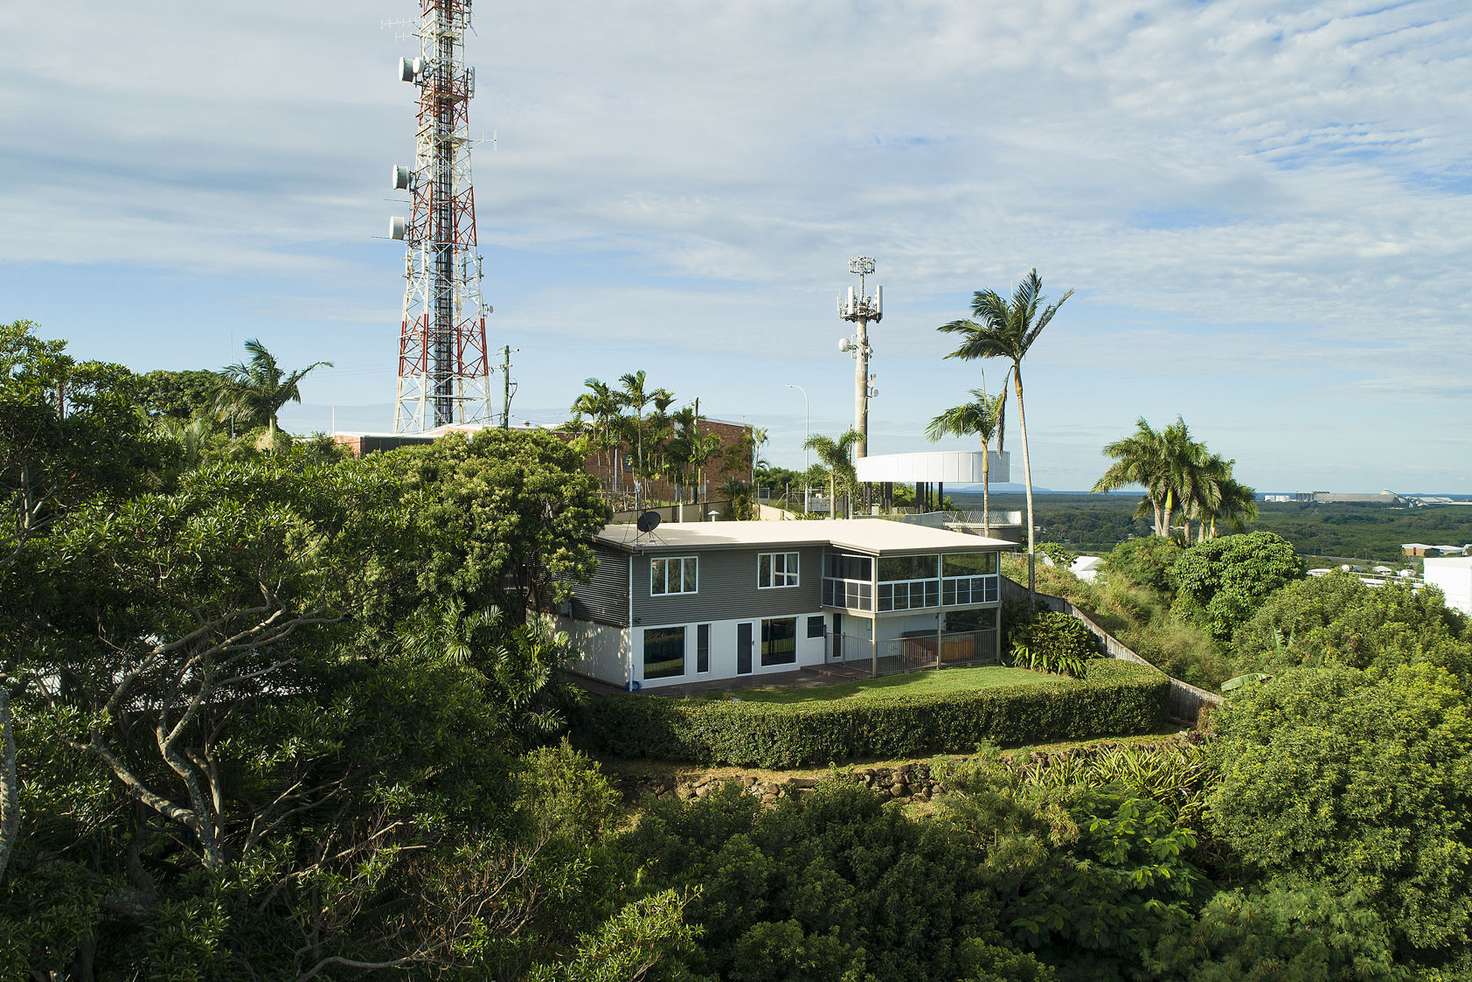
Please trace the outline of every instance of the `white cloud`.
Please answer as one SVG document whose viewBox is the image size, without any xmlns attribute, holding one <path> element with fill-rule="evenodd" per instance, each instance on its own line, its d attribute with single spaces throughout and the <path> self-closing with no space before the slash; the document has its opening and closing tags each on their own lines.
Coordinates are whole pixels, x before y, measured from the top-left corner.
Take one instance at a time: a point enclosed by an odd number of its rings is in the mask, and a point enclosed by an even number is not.
<svg viewBox="0 0 1472 982">
<path fill-rule="evenodd" d="M 1025 4 L 937 0 L 899 2 L 617 0 L 477 5 L 478 131 L 499 136 L 477 159 L 482 239 L 495 267 L 498 249 L 540 254 L 553 264 L 616 257 L 629 282 L 491 283 L 491 294 L 517 298 L 507 324 L 561 338 L 674 343 L 693 352 L 788 345 L 806 359 L 826 350 L 839 330 L 825 319 L 849 252 L 877 254 L 895 313 L 884 329 L 893 391 L 926 389 L 900 353 L 944 350 L 924 333 L 981 285 L 1005 286 L 1034 263 L 1052 285 L 1078 287 L 1068 326 L 1039 363 L 1141 377 L 1140 351 L 1182 351 L 1209 373 L 1333 378 L 1343 391 L 1388 392 L 1434 404 L 1466 395 L 1455 380 L 1472 375 L 1466 332 L 1472 289 L 1472 58 L 1472 13 L 1458 0 L 1385 4 L 1371 0 L 1099 3 L 1065 0 Z M 0 81 L 0 158 L 11 178 L 0 190 L 11 233 L 0 238 L 0 262 L 101 263 L 298 278 L 282 293 L 315 310 L 396 309 L 393 261 L 366 261 L 361 250 L 399 207 L 384 188 L 388 162 L 410 156 L 411 89 L 393 79 L 393 58 L 406 51 L 377 21 L 413 15 L 415 4 L 217 0 L 199 17 L 166 0 L 107 6 L 63 0 L 0 12 L 0 31 L 20 39 Z M 927 410 L 916 394 L 888 424 L 902 432 Z"/>
</svg>

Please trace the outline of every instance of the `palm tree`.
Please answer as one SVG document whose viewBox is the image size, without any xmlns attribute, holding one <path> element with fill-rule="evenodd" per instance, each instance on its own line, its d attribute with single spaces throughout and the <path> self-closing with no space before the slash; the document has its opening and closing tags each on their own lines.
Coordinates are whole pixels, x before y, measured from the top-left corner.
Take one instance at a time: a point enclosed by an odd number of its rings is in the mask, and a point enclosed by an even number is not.
<svg viewBox="0 0 1472 982">
<path fill-rule="evenodd" d="M 626 373 L 621 378 L 621 388 L 620 396 L 623 403 L 634 410 L 633 429 L 635 448 L 636 471 L 642 474 L 645 466 L 644 447 L 644 410 L 653 396 L 645 390 L 647 377 L 644 369 L 636 372 Z"/>
<path fill-rule="evenodd" d="M 1105 446 L 1105 454 L 1116 460 L 1094 486 L 1096 492 L 1110 491 L 1133 484 L 1143 485 L 1147 494 L 1136 514 L 1143 514 L 1147 502 L 1154 517 L 1154 531 L 1157 536 L 1171 537 L 1177 508 L 1185 517 L 1185 533 L 1188 537 L 1192 515 L 1212 500 L 1210 456 L 1203 445 L 1193 440 L 1186 423 L 1180 417 L 1162 431 L 1155 431 L 1143 417 L 1137 421 L 1135 434 Z"/>
<path fill-rule="evenodd" d="M 1209 538 L 1216 538 L 1216 523 L 1220 520 L 1230 525 L 1235 531 L 1244 531 L 1248 523 L 1256 520 L 1259 513 L 1255 490 L 1229 477 L 1221 484 L 1219 500 L 1214 511 L 1209 517 Z"/>
<path fill-rule="evenodd" d="M 575 416 L 574 425 L 580 428 L 585 427 L 595 452 L 600 454 L 608 467 L 610 491 L 614 489 L 613 479 L 616 475 L 616 462 L 613 454 L 618 445 L 618 427 L 621 416 L 621 401 L 619 395 L 606 383 L 596 378 L 590 377 L 585 380 L 586 391 L 580 394 L 572 404 L 571 409 Z"/>
<path fill-rule="evenodd" d="M 753 426 L 749 431 L 748 436 L 751 451 L 750 470 L 750 479 L 748 483 L 754 488 L 756 481 L 756 473 L 759 467 L 765 465 L 765 460 L 761 458 L 761 448 L 770 441 L 767 428 Z"/>
<path fill-rule="evenodd" d="M 987 394 L 984 387 L 970 390 L 973 400 L 946 410 L 932 420 L 926 430 L 927 437 L 933 442 L 948 436 L 978 436 L 981 444 L 983 497 L 983 529 L 986 536 L 990 536 L 989 511 L 989 449 L 991 440 L 998 434 L 1002 421 L 1002 412 L 1007 396 L 1004 382 L 1003 390 L 993 397 Z"/>
<path fill-rule="evenodd" d="M 1032 346 L 1073 292 L 1069 290 L 1056 302 L 1043 308 L 1042 280 L 1035 268 L 1016 288 L 1010 301 L 993 291 L 979 291 L 973 294 L 972 309 L 975 320 L 959 320 L 940 326 L 939 331 L 963 335 L 961 343 L 948 357 L 964 360 L 998 357 L 1010 360 L 1022 439 L 1026 498 L 1030 598 L 1035 592 L 1035 525 L 1030 450 L 1026 424 L 1022 362 Z"/>
<path fill-rule="evenodd" d="M 683 504 L 699 434 L 697 416 L 693 406 L 686 406 L 669 415 L 674 432 L 666 447 L 667 462 L 675 481 L 678 502 Z"/>
<path fill-rule="evenodd" d="M 161 417 L 155 424 L 155 432 L 164 439 L 178 445 L 186 464 L 191 467 L 197 464 L 203 455 L 209 440 L 215 434 L 214 421 L 205 416 L 196 416 L 184 421 L 174 417 Z"/>
<path fill-rule="evenodd" d="M 830 489 L 830 518 L 835 514 L 838 489 L 842 487 L 847 491 L 857 485 L 856 474 L 851 458 L 854 447 L 862 437 L 856 430 L 850 429 L 835 439 L 819 434 L 809 436 L 803 448 L 812 450 L 818 458 L 820 463 L 827 471 Z"/>
<path fill-rule="evenodd" d="M 695 500 L 699 503 L 701 496 L 701 491 L 704 486 L 704 469 L 707 463 L 722 450 L 722 441 L 717 433 L 701 433 L 697 431 L 690 440 L 688 455 L 688 461 L 694 472 Z"/>
<path fill-rule="evenodd" d="M 332 367 L 331 361 L 318 361 L 302 369 L 287 373 L 280 368 L 275 358 L 258 339 L 247 339 L 243 345 L 250 358 L 221 370 L 224 378 L 216 395 L 216 413 L 222 421 L 239 422 L 252 427 L 266 424 L 269 437 L 273 442 L 278 426 L 277 413 L 288 402 L 301 403 L 299 384 L 304 377 L 318 367 Z"/>
<path fill-rule="evenodd" d="M 1137 420 L 1135 433 L 1106 445 L 1104 453 L 1115 460 L 1093 487 L 1093 492 L 1106 492 L 1137 484 L 1145 487 L 1145 495 L 1141 502 L 1142 511 L 1148 504 L 1153 514 L 1153 530 L 1158 537 L 1168 535 L 1168 525 L 1164 524 L 1163 507 L 1168 481 L 1164 435 L 1153 429 L 1143 417 Z"/>
</svg>

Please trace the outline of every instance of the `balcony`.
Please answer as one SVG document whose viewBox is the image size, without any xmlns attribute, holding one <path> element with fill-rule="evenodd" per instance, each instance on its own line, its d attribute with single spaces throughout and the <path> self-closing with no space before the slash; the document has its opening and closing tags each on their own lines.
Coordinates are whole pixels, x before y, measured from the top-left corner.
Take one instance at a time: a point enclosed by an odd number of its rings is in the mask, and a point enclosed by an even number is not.
<svg viewBox="0 0 1472 982">
<path fill-rule="evenodd" d="M 878 586 L 878 608 L 879 612 L 914 610 L 938 607 L 940 600 L 940 580 L 933 578 L 880 582 Z"/>
<path fill-rule="evenodd" d="M 873 586 L 868 580 L 847 579 L 824 576 L 822 583 L 822 606 L 844 609 L 869 611 L 873 611 Z"/>
<path fill-rule="evenodd" d="M 942 591 L 944 606 L 959 606 L 997 602 L 999 597 L 999 577 L 994 574 L 948 577 L 944 581 Z"/>
</svg>

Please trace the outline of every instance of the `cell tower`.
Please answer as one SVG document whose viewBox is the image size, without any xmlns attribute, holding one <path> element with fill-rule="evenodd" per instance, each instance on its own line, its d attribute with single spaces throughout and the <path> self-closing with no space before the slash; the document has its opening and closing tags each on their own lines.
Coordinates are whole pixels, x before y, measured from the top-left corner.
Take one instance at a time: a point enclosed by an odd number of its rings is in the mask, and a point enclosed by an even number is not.
<svg viewBox="0 0 1472 982">
<path fill-rule="evenodd" d="M 395 432 L 414 432 L 451 423 L 490 421 L 486 319 L 491 312 L 482 295 L 484 264 L 478 249 L 475 202 L 472 180 L 469 105 L 475 90 L 475 70 L 464 65 L 464 38 L 471 25 L 472 0 L 420 0 L 419 57 L 399 59 L 399 79 L 419 87 L 415 166 L 392 168 L 393 189 L 410 192 L 412 217 L 390 219 L 390 238 L 406 242 L 405 284 L 397 374 Z"/>
<path fill-rule="evenodd" d="M 857 293 L 851 285 L 846 296 L 838 297 L 838 314 L 840 319 L 856 324 L 856 337 L 840 339 L 840 352 L 852 352 L 855 362 L 855 415 L 854 430 L 860 435 L 854 446 L 855 459 L 867 457 L 868 431 L 868 401 L 879 394 L 874 386 L 875 376 L 868 371 L 872 349 L 868 339 L 868 324 L 882 321 L 883 286 L 877 286 L 873 297 L 866 294 L 866 276 L 874 273 L 876 268 L 874 259 L 867 257 L 851 257 L 848 270 L 859 277 Z"/>
</svg>

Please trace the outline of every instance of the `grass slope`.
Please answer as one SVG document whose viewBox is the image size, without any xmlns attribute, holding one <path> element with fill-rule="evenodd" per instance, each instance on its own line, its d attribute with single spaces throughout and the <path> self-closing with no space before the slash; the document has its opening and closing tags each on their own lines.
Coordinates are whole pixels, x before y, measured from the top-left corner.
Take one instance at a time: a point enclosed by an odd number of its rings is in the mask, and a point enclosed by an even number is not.
<svg viewBox="0 0 1472 982">
<path fill-rule="evenodd" d="M 1057 685 L 1063 682 L 1059 677 L 1019 668 L 986 666 L 951 668 L 808 687 L 775 686 L 712 694 L 710 698 L 733 698 L 745 701 L 787 704 L 811 702 L 820 703 L 846 702 L 851 703 L 871 702 L 889 696 L 928 696 L 975 691 L 1005 686 Z"/>
</svg>

